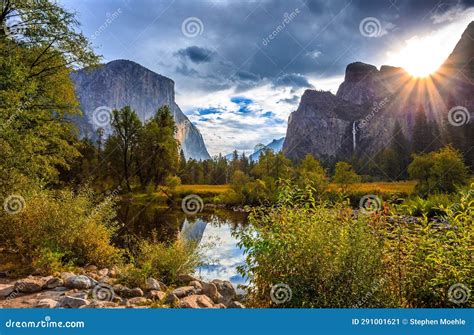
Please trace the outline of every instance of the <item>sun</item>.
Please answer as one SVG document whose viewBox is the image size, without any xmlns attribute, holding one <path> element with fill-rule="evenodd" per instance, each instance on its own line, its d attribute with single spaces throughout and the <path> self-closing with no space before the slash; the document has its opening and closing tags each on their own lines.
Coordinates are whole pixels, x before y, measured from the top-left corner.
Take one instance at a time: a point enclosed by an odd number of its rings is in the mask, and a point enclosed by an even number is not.
<svg viewBox="0 0 474 335">
<path fill-rule="evenodd" d="M 445 49 L 441 44 L 440 41 L 430 36 L 424 38 L 420 38 L 416 36 L 406 41 L 404 46 L 397 52 L 393 53 L 389 53 L 389 57 L 388 64 L 392 64 L 403 68 L 410 74 L 415 77 L 426 77 L 437 71 L 447 57 Z"/>
</svg>

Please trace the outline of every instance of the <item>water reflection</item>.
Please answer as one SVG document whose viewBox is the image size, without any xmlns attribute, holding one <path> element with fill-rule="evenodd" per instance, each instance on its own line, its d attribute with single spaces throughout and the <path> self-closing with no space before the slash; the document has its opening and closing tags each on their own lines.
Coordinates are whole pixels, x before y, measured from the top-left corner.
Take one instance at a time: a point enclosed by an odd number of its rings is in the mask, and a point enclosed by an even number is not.
<svg viewBox="0 0 474 335">
<path fill-rule="evenodd" d="M 247 223 L 247 217 L 245 213 L 231 211 L 222 209 L 206 210 L 196 215 L 188 216 L 180 210 L 147 205 L 147 206 L 131 203 L 124 203 L 120 206 L 118 219 L 122 224 L 117 243 L 125 247 L 134 248 L 138 239 L 156 239 L 161 242 L 175 241 L 179 235 L 188 240 L 197 241 L 202 248 L 206 261 L 206 265 L 199 267 L 196 271 L 203 280 L 221 279 L 231 281 L 235 286 L 244 282 L 243 278 L 237 273 L 237 267 L 243 263 L 244 259 L 243 253 L 237 245 L 238 241 L 232 233 Z"/>
</svg>

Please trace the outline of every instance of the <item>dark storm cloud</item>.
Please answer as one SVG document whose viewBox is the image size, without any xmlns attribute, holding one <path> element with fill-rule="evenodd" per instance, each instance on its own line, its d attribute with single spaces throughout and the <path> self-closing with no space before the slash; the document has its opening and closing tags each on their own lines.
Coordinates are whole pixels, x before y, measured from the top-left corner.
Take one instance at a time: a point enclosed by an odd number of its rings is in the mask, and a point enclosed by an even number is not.
<svg viewBox="0 0 474 335">
<path fill-rule="evenodd" d="M 308 81 L 305 77 L 299 74 L 286 74 L 284 75 L 279 77 L 274 80 L 273 83 L 274 86 L 277 87 L 285 86 L 295 88 L 312 88 L 313 86 Z"/>
<path fill-rule="evenodd" d="M 175 79 L 179 88 L 190 89 L 197 87 L 208 92 L 233 87 L 243 90 L 253 86 L 269 82 L 277 86 L 286 85 L 290 87 L 310 87 L 306 77 L 323 78 L 343 74 L 347 64 L 356 61 L 373 62 L 391 46 L 402 41 L 415 31 L 422 32 L 433 28 L 433 16 L 442 14 L 455 6 L 467 7 L 473 5 L 474 0 L 427 0 L 423 1 L 395 0 L 293 0 L 234 1 L 230 0 L 208 1 L 171 0 L 101 1 L 86 0 L 79 2 L 71 0 L 61 1 L 82 13 L 80 19 L 87 34 L 92 35 L 117 8 L 122 8 L 122 14 L 93 41 L 101 47 L 100 52 L 109 60 L 120 58 L 132 59 L 158 72 Z M 367 38 L 360 33 L 359 25 L 363 19 L 370 16 L 380 21 L 380 38 Z M 198 34 L 191 36 L 183 32 L 183 22 L 189 18 L 198 18 Z"/>
<path fill-rule="evenodd" d="M 195 63 L 197 63 L 210 62 L 213 58 L 215 54 L 216 53 L 208 49 L 199 47 L 197 46 L 192 46 L 184 49 L 180 49 L 176 54 L 186 59 L 188 59 Z"/>
</svg>

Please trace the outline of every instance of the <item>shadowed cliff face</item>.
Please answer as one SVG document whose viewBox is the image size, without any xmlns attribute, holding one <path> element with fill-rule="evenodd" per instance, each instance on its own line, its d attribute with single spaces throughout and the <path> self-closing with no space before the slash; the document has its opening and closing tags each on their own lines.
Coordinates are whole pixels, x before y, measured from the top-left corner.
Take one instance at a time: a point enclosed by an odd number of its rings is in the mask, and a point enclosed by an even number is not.
<svg viewBox="0 0 474 335">
<path fill-rule="evenodd" d="M 346 67 L 345 79 L 335 95 L 329 92 L 308 90 L 303 94 L 299 107 L 289 117 L 287 133 L 283 147 L 284 154 L 291 159 L 301 159 L 308 153 L 322 160 L 331 161 L 350 158 L 354 154 L 369 159 L 390 144 L 396 122 L 400 124 L 404 135 L 411 141 L 416 112 L 419 106 L 423 106 L 429 121 L 435 121 L 440 131 L 447 126 L 448 111 L 455 106 L 462 106 L 473 112 L 474 106 L 474 23 L 471 23 L 464 33 L 461 39 L 443 66 L 433 75 L 425 79 L 414 78 L 407 73 L 403 69 L 384 65 L 378 70 L 375 66 L 358 62 L 350 64 Z"/>
<path fill-rule="evenodd" d="M 180 143 L 186 158 L 191 158 L 204 160 L 210 158 L 199 130 L 195 127 L 183 113 L 175 102 L 174 83 L 171 79 L 155 73 L 134 62 L 123 60 L 118 60 L 93 68 L 83 69 L 72 73 L 71 77 L 75 85 L 76 93 L 84 117 L 73 119 L 79 127 L 81 136 L 94 139 L 98 128 L 104 128 L 106 136 L 111 133 L 108 112 L 112 109 L 119 109 L 127 105 L 137 112 L 138 116 L 143 122 L 151 118 L 161 106 L 168 105 L 173 113 L 177 128 L 176 138 Z"/>
</svg>

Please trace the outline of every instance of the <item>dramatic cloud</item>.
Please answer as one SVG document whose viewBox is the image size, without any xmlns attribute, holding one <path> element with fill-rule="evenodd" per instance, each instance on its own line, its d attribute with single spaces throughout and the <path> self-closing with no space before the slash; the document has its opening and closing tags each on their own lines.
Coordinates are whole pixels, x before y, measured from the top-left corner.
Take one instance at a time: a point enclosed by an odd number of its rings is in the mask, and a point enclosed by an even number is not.
<svg viewBox="0 0 474 335">
<path fill-rule="evenodd" d="M 447 26 L 457 22 L 466 22 L 472 15 L 473 0 L 428 0 L 424 1 L 394 0 L 369 1 L 333 0 L 270 0 L 248 1 L 212 0 L 193 1 L 183 0 L 60 0 L 65 6 L 78 12 L 84 33 L 92 38 L 98 53 L 104 55 L 104 62 L 120 58 L 132 60 L 175 81 L 177 102 L 202 132 L 211 154 L 230 152 L 234 149 L 251 150 L 257 142 L 266 143 L 285 134 L 288 115 L 295 109 L 304 90 L 310 88 L 336 91 L 343 78 L 346 65 L 357 60 L 378 66 L 388 63 L 415 35 L 420 41 L 436 32 L 448 31 L 453 35 L 443 40 L 445 49 L 459 38 L 459 28 L 446 30 Z M 231 102 L 232 97 L 245 97 L 253 102 L 246 105 Z M 373 29 L 365 31 L 361 25 L 364 20 L 370 22 Z M 121 14 L 110 23 L 104 24 L 120 8 Z M 185 22 L 194 22 L 194 31 Z"/>
<path fill-rule="evenodd" d="M 187 58 L 193 62 L 196 63 L 210 62 L 215 54 L 216 53 L 212 51 L 207 49 L 196 46 L 192 46 L 184 49 L 180 49 L 176 54 L 184 58 Z"/>
</svg>

